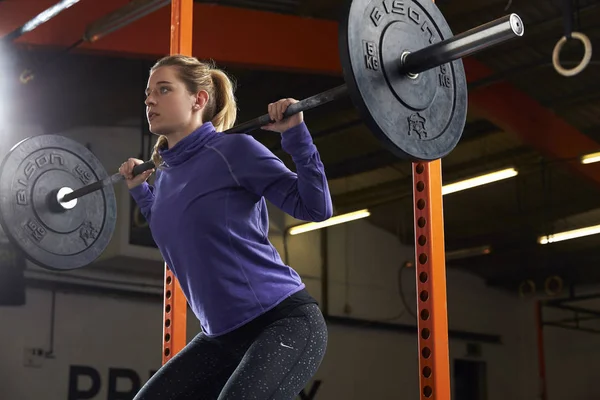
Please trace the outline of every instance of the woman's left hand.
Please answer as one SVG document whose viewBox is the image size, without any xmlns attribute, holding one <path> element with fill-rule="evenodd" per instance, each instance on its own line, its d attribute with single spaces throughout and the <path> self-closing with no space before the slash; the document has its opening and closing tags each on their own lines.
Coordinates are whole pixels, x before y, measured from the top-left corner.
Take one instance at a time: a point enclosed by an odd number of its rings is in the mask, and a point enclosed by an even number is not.
<svg viewBox="0 0 600 400">
<path fill-rule="evenodd" d="M 274 122 L 263 126 L 262 129 L 282 133 L 289 129 L 303 123 L 303 112 L 297 113 L 285 118 L 282 116 L 289 106 L 298 102 L 299 101 L 288 97 L 287 99 L 282 99 L 274 103 L 268 104 L 268 113 L 270 117 Z"/>
</svg>

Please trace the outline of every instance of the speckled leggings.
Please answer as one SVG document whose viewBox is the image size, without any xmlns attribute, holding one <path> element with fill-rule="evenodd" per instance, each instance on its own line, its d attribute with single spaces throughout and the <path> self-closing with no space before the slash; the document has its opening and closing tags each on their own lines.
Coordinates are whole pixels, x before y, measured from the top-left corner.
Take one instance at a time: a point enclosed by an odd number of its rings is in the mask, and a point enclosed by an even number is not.
<svg viewBox="0 0 600 400">
<path fill-rule="evenodd" d="M 133 400 L 179 400 L 183 399 L 206 400 L 241 400 L 245 399 L 262 400 L 294 400 L 318 369 L 326 351 L 328 334 L 325 322 L 318 306 L 314 304 L 305 304 L 294 309 L 287 317 L 277 320 L 258 330 L 254 327 L 242 328 L 229 334 L 211 339 L 202 333 L 198 334 L 186 347 L 170 360 L 149 380 Z"/>
</svg>

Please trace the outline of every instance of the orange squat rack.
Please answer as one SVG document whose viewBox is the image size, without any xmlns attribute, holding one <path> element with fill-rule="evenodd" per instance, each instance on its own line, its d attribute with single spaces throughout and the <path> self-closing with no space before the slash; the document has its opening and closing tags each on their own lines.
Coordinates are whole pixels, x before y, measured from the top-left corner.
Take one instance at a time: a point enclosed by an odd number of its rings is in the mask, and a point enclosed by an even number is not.
<svg viewBox="0 0 600 400">
<path fill-rule="evenodd" d="M 420 398 L 431 400 L 451 400 L 449 360 L 448 330 L 446 288 L 441 160 L 424 163 L 413 163 L 413 189 L 415 228 L 415 255 L 418 314 L 418 330 Z M 186 324 L 187 304 L 180 286 L 169 267 L 165 265 L 162 362 L 165 363 L 186 345 Z M 171 5 L 171 31 L 170 54 L 192 55 L 193 0 L 172 0 Z"/>
<path fill-rule="evenodd" d="M 420 399 L 448 400 L 451 398 L 449 360 L 445 259 L 444 242 L 441 159 L 426 163 L 413 163 L 413 195 L 415 223 L 415 257 L 416 287 L 418 310 L 418 331 Z"/>
<path fill-rule="evenodd" d="M 187 324 L 187 303 L 179 283 L 169 267 L 165 264 L 164 285 L 163 333 L 162 365 L 185 347 L 187 340 L 186 334 Z M 192 55 L 193 9 L 193 0 L 171 0 L 171 27 L 170 54 Z"/>
</svg>

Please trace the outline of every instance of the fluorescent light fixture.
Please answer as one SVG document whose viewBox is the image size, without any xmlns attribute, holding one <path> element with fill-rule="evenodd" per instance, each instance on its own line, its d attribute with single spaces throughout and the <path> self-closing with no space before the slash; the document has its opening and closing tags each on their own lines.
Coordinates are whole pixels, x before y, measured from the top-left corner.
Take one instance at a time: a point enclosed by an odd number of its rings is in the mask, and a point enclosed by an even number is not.
<svg viewBox="0 0 600 400">
<path fill-rule="evenodd" d="M 442 194 L 444 195 L 464 190 L 483 185 L 502 180 L 515 177 L 518 173 L 514 167 L 505 169 L 489 173 L 479 176 L 471 178 L 461 181 L 443 186 L 442 190 Z"/>
<path fill-rule="evenodd" d="M 36 17 L 27 22 L 22 28 L 22 34 L 33 30 L 42 24 L 53 18 L 61 12 L 67 9 L 73 5 L 79 2 L 81 0 L 63 0 L 58 3 L 50 7 L 36 16 Z"/>
<path fill-rule="evenodd" d="M 600 225 L 593 226 L 566 231 L 546 236 L 542 236 L 538 238 L 538 243 L 543 244 L 547 244 L 588 236 L 600 233 Z"/>
<path fill-rule="evenodd" d="M 294 235 L 314 230 L 321 229 L 325 227 L 336 225 L 370 216 L 370 213 L 368 209 L 361 210 L 333 217 L 325 221 L 316 223 L 313 222 L 296 226 L 289 229 L 289 234 Z"/>
<path fill-rule="evenodd" d="M 581 157 L 581 163 L 584 164 L 589 164 L 593 163 L 598 162 L 600 161 L 600 152 L 595 152 L 597 153 L 592 153 L 585 155 Z"/>
</svg>

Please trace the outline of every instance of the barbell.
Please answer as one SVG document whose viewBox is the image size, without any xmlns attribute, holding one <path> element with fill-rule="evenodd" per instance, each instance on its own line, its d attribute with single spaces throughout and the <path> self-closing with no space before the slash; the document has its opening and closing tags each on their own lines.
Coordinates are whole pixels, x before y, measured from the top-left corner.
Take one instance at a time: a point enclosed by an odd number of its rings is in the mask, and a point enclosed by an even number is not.
<svg viewBox="0 0 600 400">
<path fill-rule="evenodd" d="M 444 157 L 454 149 L 461 137 L 467 114 L 467 85 L 462 58 L 524 34 L 524 26 L 517 14 L 510 14 L 455 36 L 439 10 L 431 0 L 351 0 L 339 25 L 339 52 L 345 84 L 304 99 L 288 107 L 284 116 L 306 111 L 336 100 L 349 96 L 367 127 L 384 146 L 399 158 L 414 161 L 428 161 Z M 98 258 L 108 245 L 116 226 L 116 200 L 113 185 L 125 179 L 119 174 L 109 175 L 91 151 L 75 141 L 59 135 L 40 135 L 25 139 L 13 146 L 0 165 L 0 223 L 11 242 L 19 248 L 29 260 L 45 268 L 56 270 L 70 270 L 88 265 Z M 274 121 L 266 114 L 227 130 L 226 133 L 247 133 Z M 156 167 L 150 160 L 133 168 L 134 175 Z"/>
</svg>

